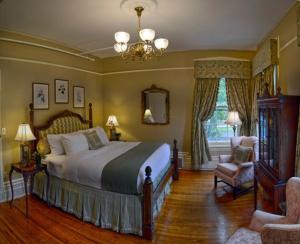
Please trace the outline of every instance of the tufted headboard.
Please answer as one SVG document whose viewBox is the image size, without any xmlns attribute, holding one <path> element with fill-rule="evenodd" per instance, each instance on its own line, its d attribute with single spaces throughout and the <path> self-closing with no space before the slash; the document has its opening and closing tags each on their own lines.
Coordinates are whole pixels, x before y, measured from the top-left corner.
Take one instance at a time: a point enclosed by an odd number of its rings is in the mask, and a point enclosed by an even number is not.
<svg viewBox="0 0 300 244">
<path fill-rule="evenodd" d="M 45 139 L 48 134 L 64 134 L 86 129 L 93 127 L 92 114 L 92 105 L 93 104 L 89 103 L 89 120 L 85 120 L 81 115 L 68 110 L 63 111 L 50 117 L 47 122 L 43 125 L 39 126 L 34 126 L 34 111 L 33 106 L 34 105 L 30 104 L 30 124 L 33 131 L 37 139 L 35 142 L 34 149 L 38 145 L 40 141 Z"/>
</svg>

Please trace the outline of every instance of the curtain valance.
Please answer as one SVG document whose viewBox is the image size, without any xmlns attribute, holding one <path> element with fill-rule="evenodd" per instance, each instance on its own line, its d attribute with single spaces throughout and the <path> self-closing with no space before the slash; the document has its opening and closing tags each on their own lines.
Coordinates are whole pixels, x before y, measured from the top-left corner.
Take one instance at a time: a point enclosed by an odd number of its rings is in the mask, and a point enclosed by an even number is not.
<svg viewBox="0 0 300 244">
<path fill-rule="evenodd" d="M 195 61 L 194 66 L 195 77 L 196 79 L 201 78 L 220 78 L 222 77 L 227 78 L 250 79 L 251 77 L 251 62 L 249 61 L 224 60 L 223 60 L 197 60 L 199 61 Z"/>
<path fill-rule="evenodd" d="M 259 73 L 263 72 L 266 68 L 270 66 L 278 63 L 278 43 L 277 39 L 270 39 L 263 44 L 253 59 L 252 67 L 253 73 L 253 77 Z"/>
</svg>

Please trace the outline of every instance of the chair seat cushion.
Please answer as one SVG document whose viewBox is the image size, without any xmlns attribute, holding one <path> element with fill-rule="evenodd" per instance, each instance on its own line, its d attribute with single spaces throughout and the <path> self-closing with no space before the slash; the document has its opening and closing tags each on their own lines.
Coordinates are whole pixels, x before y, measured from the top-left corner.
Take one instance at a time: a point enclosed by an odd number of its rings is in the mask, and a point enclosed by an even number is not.
<svg viewBox="0 0 300 244">
<path fill-rule="evenodd" d="M 216 170 L 218 170 L 222 172 L 222 173 L 226 175 L 231 176 L 235 175 L 238 170 L 238 166 L 236 164 L 230 163 L 221 163 L 217 164 L 217 166 Z"/>
<path fill-rule="evenodd" d="M 242 244 L 240 243 L 247 244 L 260 244 L 262 243 L 261 239 L 260 234 L 259 232 L 254 231 L 244 228 L 240 228 L 227 240 L 226 244 Z"/>
</svg>

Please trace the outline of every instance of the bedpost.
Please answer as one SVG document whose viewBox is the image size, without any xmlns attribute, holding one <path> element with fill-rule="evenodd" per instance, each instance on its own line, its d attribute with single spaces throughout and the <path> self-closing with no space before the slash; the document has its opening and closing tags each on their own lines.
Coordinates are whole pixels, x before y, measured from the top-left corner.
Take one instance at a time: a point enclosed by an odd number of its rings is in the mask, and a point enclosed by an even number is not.
<svg viewBox="0 0 300 244">
<path fill-rule="evenodd" d="M 93 122 L 92 107 L 92 103 L 89 103 L 89 128 L 92 128 L 93 126 Z"/>
<path fill-rule="evenodd" d="M 174 143 L 173 148 L 173 162 L 172 162 L 174 165 L 174 171 L 173 178 L 174 180 L 178 180 L 179 178 L 178 162 L 178 156 L 177 141 L 175 138 L 173 142 Z"/>
<path fill-rule="evenodd" d="M 153 185 L 151 177 L 151 174 L 152 170 L 150 166 L 147 166 L 145 170 L 146 176 L 143 186 L 143 216 L 142 214 L 143 222 L 142 230 L 143 232 L 143 238 L 150 240 L 152 240 L 153 234 L 153 226 L 154 228 L 153 219 L 153 197 L 152 199 L 153 191 Z"/>
</svg>

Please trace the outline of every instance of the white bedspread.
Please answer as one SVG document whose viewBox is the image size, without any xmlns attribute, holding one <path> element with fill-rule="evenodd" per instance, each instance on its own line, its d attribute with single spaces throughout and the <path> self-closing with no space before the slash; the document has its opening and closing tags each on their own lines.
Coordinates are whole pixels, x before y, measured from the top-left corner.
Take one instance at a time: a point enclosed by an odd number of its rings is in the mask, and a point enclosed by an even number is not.
<svg viewBox="0 0 300 244">
<path fill-rule="evenodd" d="M 106 164 L 115 158 L 126 152 L 140 143 L 141 142 L 112 142 L 96 150 L 89 150 L 80 152 L 69 156 L 65 155 L 48 155 L 45 160 L 48 165 L 48 169 L 50 174 L 70 181 L 101 189 L 101 179 L 102 171 Z M 163 144 L 145 161 L 140 170 L 137 180 L 137 188 L 138 192 L 142 192 L 142 186 L 145 176 L 145 168 L 149 165 L 152 169 L 152 173 L 151 177 L 153 182 L 160 173 L 165 167 L 169 161 L 170 157 L 170 146 L 167 144 Z"/>
</svg>

